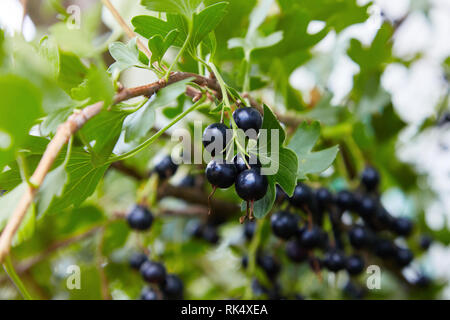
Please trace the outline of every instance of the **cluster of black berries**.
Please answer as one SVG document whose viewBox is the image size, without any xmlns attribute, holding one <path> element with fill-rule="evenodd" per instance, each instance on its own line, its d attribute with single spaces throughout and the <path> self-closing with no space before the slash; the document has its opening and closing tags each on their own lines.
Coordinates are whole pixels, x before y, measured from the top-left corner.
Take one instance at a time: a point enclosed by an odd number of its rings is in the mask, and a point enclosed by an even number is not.
<svg viewBox="0 0 450 320">
<path fill-rule="evenodd" d="M 145 254 L 141 253 L 134 253 L 130 258 L 129 263 L 132 268 L 139 271 L 145 281 L 150 284 L 151 287 L 146 287 L 141 291 L 141 300 L 160 300 L 164 299 L 171 300 L 179 300 L 183 299 L 183 283 L 179 277 L 173 274 L 168 274 L 163 264 L 149 260 Z"/>
<path fill-rule="evenodd" d="M 277 185 L 277 204 L 281 206 L 287 202 L 283 210 L 276 211 L 271 216 L 271 228 L 274 235 L 285 242 L 285 252 L 289 260 L 295 263 L 308 262 L 313 271 L 317 273 L 322 269 L 326 269 L 331 272 L 338 272 L 344 269 L 351 277 L 361 274 L 364 270 L 367 263 L 366 259 L 372 255 L 381 259 L 390 265 L 401 269 L 409 265 L 414 257 L 412 252 L 408 247 L 398 245 L 395 240 L 399 237 L 407 237 L 411 235 L 413 230 L 413 224 L 409 219 L 393 217 L 380 202 L 377 190 L 380 180 L 379 174 L 373 167 L 367 167 L 362 174 L 360 187 L 354 191 L 344 190 L 334 194 L 326 188 L 313 189 L 304 183 L 298 183 L 291 198 Z M 280 265 L 275 262 L 277 258 L 267 255 L 258 255 L 257 263 L 265 272 L 269 279 L 273 279 L 280 271 Z M 248 239 L 253 238 L 255 223 L 245 223 L 244 228 L 244 236 Z M 361 293 L 353 283 L 349 283 L 345 289 L 347 293 L 352 293 L 353 297 L 359 297 Z M 431 238 L 423 235 L 419 243 L 425 251 L 431 243 Z M 419 273 L 415 284 L 422 286 L 428 278 Z M 243 257 L 243 267 L 247 265 L 247 258 Z M 294 213 L 299 209 L 303 214 Z M 269 296 L 273 296 L 272 292 L 268 290 Z M 348 215 L 347 219 L 343 219 L 344 214 Z M 324 220 L 328 218 L 328 225 Z"/>
<path fill-rule="evenodd" d="M 204 130 L 203 137 L 203 144 L 205 148 L 215 158 L 208 163 L 206 170 L 206 178 L 213 187 L 213 191 L 217 188 L 225 189 L 230 187 L 235 183 L 235 190 L 239 197 L 251 204 L 256 201 L 264 197 L 268 188 L 268 182 L 267 177 L 261 174 L 261 165 L 258 159 L 239 153 L 233 157 L 233 161 L 226 161 L 224 152 L 220 155 L 216 155 L 217 143 L 221 141 L 220 147 L 221 151 L 226 150 L 229 140 L 230 134 L 227 135 L 228 127 L 222 123 L 215 123 L 210 125 Z M 259 112 L 255 108 L 246 107 L 237 109 L 233 113 L 233 118 L 238 128 L 243 130 L 250 139 L 257 139 L 257 135 L 262 125 L 262 118 Z M 255 134 L 247 134 L 251 132 Z"/>
</svg>

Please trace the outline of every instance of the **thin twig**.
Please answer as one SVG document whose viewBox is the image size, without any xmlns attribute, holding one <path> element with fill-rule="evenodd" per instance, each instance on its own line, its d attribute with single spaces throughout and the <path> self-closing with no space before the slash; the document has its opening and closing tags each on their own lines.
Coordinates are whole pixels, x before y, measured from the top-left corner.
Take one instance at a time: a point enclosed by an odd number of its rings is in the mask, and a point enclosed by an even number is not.
<svg viewBox="0 0 450 320">
<path fill-rule="evenodd" d="M 137 36 L 124 20 L 109 0 L 101 0 L 104 5 L 105 5 L 122 28 L 126 34 L 131 40 Z M 151 53 L 149 49 L 145 46 L 139 38 L 138 37 L 136 42 L 139 49 L 150 59 L 152 54 Z"/>
<path fill-rule="evenodd" d="M 104 106 L 104 102 L 98 102 L 81 110 L 78 110 L 71 115 L 68 120 L 59 126 L 55 135 L 48 145 L 36 169 L 30 179 L 30 183 L 27 188 L 10 218 L 0 237 L 0 262 L 3 262 L 5 258 L 9 253 L 12 240 L 36 195 L 37 192 L 51 168 L 57 156 L 64 146 L 75 133 L 83 127 L 85 123 L 102 111 Z M 170 75 L 168 82 L 161 80 L 151 84 L 135 88 L 124 89 L 117 93 L 114 99 L 114 104 L 139 96 L 151 96 L 159 90 L 172 83 L 193 77 L 193 81 L 199 85 L 206 85 L 214 88 L 214 80 L 189 73 L 176 72 Z"/>
</svg>

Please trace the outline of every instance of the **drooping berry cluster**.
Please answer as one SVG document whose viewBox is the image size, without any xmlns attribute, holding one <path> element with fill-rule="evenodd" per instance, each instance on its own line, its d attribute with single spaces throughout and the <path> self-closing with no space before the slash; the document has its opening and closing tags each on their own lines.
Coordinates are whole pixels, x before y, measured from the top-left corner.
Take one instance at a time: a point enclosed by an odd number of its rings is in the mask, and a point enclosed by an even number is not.
<svg viewBox="0 0 450 320">
<path fill-rule="evenodd" d="M 250 156 L 239 153 L 235 155 L 232 161 L 226 160 L 226 147 L 228 146 L 230 134 L 230 130 L 224 123 L 213 123 L 204 130 L 203 137 L 203 144 L 205 148 L 215 158 L 208 163 L 206 170 L 206 177 L 208 181 L 213 187 L 213 194 L 216 188 L 220 188 L 225 189 L 231 187 L 234 183 L 236 192 L 240 198 L 246 201 L 252 205 L 256 201 L 264 197 L 268 188 L 268 182 L 267 177 L 261 174 L 261 164 L 255 155 Z M 237 127 L 245 132 L 248 138 L 253 139 L 257 139 L 262 123 L 262 118 L 259 112 L 253 108 L 248 107 L 236 109 L 233 114 L 233 119 Z M 221 153 L 216 155 L 218 144 Z M 246 217 L 252 218 L 252 210 Z"/>
<path fill-rule="evenodd" d="M 276 203 L 284 208 L 273 213 L 270 218 L 270 224 L 274 236 L 285 242 L 285 254 L 292 263 L 307 262 L 314 272 L 319 273 L 323 268 L 333 273 L 344 271 L 351 277 L 344 289 L 345 293 L 354 298 L 362 297 L 363 293 L 355 283 L 355 276 L 361 274 L 369 263 L 380 261 L 396 271 L 410 265 L 414 257 L 412 252 L 401 239 L 408 237 L 412 234 L 414 227 L 410 219 L 403 217 L 393 217 L 381 202 L 377 192 L 380 181 L 379 173 L 373 167 L 367 167 L 361 175 L 361 185 L 356 191 L 342 190 L 334 194 L 328 189 L 323 187 L 314 189 L 304 183 L 298 183 L 291 198 L 277 185 L 277 198 Z M 280 273 L 281 267 L 274 256 L 258 253 L 257 264 L 273 282 L 273 289 L 268 289 L 257 282 L 253 286 L 271 299 L 278 288 L 274 278 Z M 244 235 L 247 240 L 252 239 L 256 223 L 245 223 L 244 228 Z M 422 286 L 430 282 L 427 277 L 417 270 L 417 279 L 410 282 L 415 285 Z M 421 236 L 420 245 L 423 250 L 429 249 L 431 241 L 430 236 Z M 245 268 L 249 262 L 245 255 L 242 263 Z"/>
<path fill-rule="evenodd" d="M 140 253 L 133 253 L 130 258 L 129 263 L 132 268 L 139 271 L 142 277 L 150 286 L 143 289 L 141 293 L 141 300 L 160 300 L 164 299 L 169 300 L 178 300 L 183 299 L 183 283 L 179 277 L 173 274 L 168 274 L 163 264 L 149 260 L 146 254 Z"/>
</svg>

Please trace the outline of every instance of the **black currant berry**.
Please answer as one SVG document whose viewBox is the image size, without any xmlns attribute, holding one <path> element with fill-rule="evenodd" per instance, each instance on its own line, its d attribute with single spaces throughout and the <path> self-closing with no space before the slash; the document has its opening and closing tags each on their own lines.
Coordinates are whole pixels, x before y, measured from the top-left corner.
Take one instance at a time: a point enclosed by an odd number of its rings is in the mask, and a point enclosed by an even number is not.
<svg viewBox="0 0 450 320">
<path fill-rule="evenodd" d="M 263 256 L 258 256 L 257 260 L 257 264 L 263 269 L 269 278 L 273 278 L 277 276 L 280 271 L 281 268 L 279 263 L 275 258 L 270 255 L 261 255 Z"/>
<path fill-rule="evenodd" d="M 355 284 L 350 281 L 349 280 L 345 286 L 344 286 L 343 290 L 344 292 L 349 298 L 359 300 L 364 298 L 366 294 L 365 289 L 364 291 L 363 287 L 355 285 Z"/>
<path fill-rule="evenodd" d="M 425 288 L 429 286 L 431 282 L 431 279 L 427 276 L 423 274 L 419 274 L 417 278 L 414 280 L 413 284 L 421 288 Z"/>
<path fill-rule="evenodd" d="M 367 191 L 374 191 L 377 187 L 378 186 L 380 181 L 380 177 L 378 171 L 372 167 L 366 167 L 362 173 L 361 177 L 361 181 Z"/>
<path fill-rule="evenodd" d="M 298 240 L 292 240 L 286 243 L 286 254 L 289 259 L 293 262 L 298 263 L 302 262 L 306 260 L 308 256 L 308 252 L 301 245 Z"/>
<path fill-rule="evenodd" d="M 244 132 L 250 129 L 254 129 L 257 135 L 262 125 L 262 117 L 258 110 L 254 108 L 248 107 L 244 107 L 246 108 L 242 108 L 236 109 L 233 113 L 233 118 L 238 128 L 242 129 Z M 257 137 L 249 137 L 254 139 Z"/>
<path fill-rule="evenodd" d="M 376 214 L 377 208 L 378 205 L 376 200 L 373 198 L 369 196 L 362 196 L 359 200 L 357 206 L 357 210 L 359 214 L 360 215 L 365 218 L 368 218 L 373 216 Z"/>
<path fill-rule="evenodd" d="M 248 201 L 256 201 L 264 197 L 267 191 L 268 187 L 268 181 L 266 175 L 261 175 L 260 170 L 256 169 L 250 169 L 242 172 L 238 175 L 236 179 L 235 188 L 236 192 L 241 199 Z"/>
<path fill-rule="evenodd" d="M 395 260 L 399 266 L 404 267 L 410 264 L 414 257 L 412 251 L 406 248 L 396 248 L 395 256 Z"/>
<path fill-rule="evenodd" d="M 399 217 L 401 218 L 398 218 L 394 219 L 392 226 L 393 231 L 398 235 L 408 237 L 411 233 L 413 228 L 413 224 L 411 220 L 407 218 Z"/>
<path fill-rule="evenodd" d="M 361 273 L 364 269 L 365 265 L 364 260 L 361 256 L 357 255 L 352 255 L 347 258 L 345 267 L 349 274 L 352 275 L 357 275 Z"/>
<path fill-rule="evenodd" d="M 163 284 L 166 278 L 166 271 L 165 267 L 161 264 L 156 262 L 150 261 L 146 261 L 141 265 L 140 272 L 145 281 L 149 282 L 150 283 Z"/>
<path fill-rule="evenodd" d="M 376 209 L 375 219 L 382 227 L 387 228 L 393 229 L 394 228 L 395 218 L 382 206 L 378 206 L 377 211 Z"/>
<path fill-rule="evenodd" d="M 302 209 L 304 206 L 308 206 L 310 205 L 313 198 L 313 193 L 310 187 L 302 183 L 298 183 L 295 188 L 294 191 L 293 195 L 290 199 L 290 202 L 294 207 Z"/>
<path fill-rule="evenodd" d="M 336 272 L 341 270 L 345 268 L 345 266 L 346 260 L 344 255 L 340 252 L 335 250 L 331 250 L 325 254 L 324 261 L 324 266 L 329 270 L 333 272 Z"/>
<path fill-rule="evenodd" d="M 393 243 L 390 241 L 386 239 L 377 239 L 375 243 L 374 249 L 374 253 L 381 258 L 388 258 L 393 257 L 396 253 L 396 249 Z"/>
<path fill-rule="evenodd" d="M 315 226 L 314 226 L 310 229 L 306 229 L 302 234 L 300 238 L 300 244 L 306 249 L 311 249 L 317 247 L 321 245 L 321 239 L 322 241 L 321 233 L 319 228 Z"/>
<path fill-rule="evenodd" d="M 252 221 L 247 221 L 244 225 L 244 234 L 245 238 L 249 241 L 253 238 L 254 233 L 256 229 L 256 222 Z"/>
<path fill-rule="evenodd" d="M 219 236 L 216 227 L 208 224 L 203 228 L 203 232 L 202 234 L 204 239 L 208 242 L 212 244 L 217 244 L 219 241 Z"/>
<path fill-rule="evenodd" d="M 219 163 L 215 160 L 211 160 L 207 166 L 206 171 L 206 177 L 210 184 L 216 187 L 225 189 L 233 185 L 235 181 L 237 172 L 234 164 L 224 163 Z"/>
<path fill-rule="evenodd" d="M 165 298 L 169 300 L 181 300 L 183 297 L 183 283 L 179 277 L 175 275 L 171 274 L 167 275 L 164 283 L 161 287 L 161 289 L 163 293 Z"/>
<path fill-rule="evenodd" d="M 174 163 L 171 156 L 166 156 L 160 160 L 155 166 L 154 170 L 158 175 L 161 180 L 167 179 L 174 175 L 178 167 L 178 165 Z"/>
<path fill-rule="evenodd" d="M 131 268 L 138 270 L 139 270 L 142 264 L 148 260 L 147 256 L 143 253 L 142 253 L 137 252 L 132 254 L 129 260 L 129 265 L 130 263 Z"/>
<path fill-rule="evenodd" d="M 433 241 L 431 237 L 428 235 L 423 235 L 420 237 L 419 244 L 422 250 L 428 250 L 431 245 Z"/>
<path fill-rule="evenodd" d="M 131 211 L 128 215 L 127 218 L 128 223 L 131 228 L 140 231 L 148 230 L 151 226 L 153 221 L 153 216 L 151 212 L 145 207 L 144 206 L 136 205 Z"/>
<path fill-rule="evenodd" d="M 141 300 L 159 300 L 157 293 L 153 289 L 149 288 L 144 288 L 141 293 L 141 297 L 140 295 Z"/>
<path fill-rule="evenodd" d="M 280 211 L 273 214 L 271 218 L 271 225 L 273 233 L 278 237 L 282 239 L 287 240 L 293 236 L 294 236 L 298 229 L 297 224 L 298 220 L 296 216 L 289 212 L 285 211 Z"/>
<path fill-rule="evenodd" d="M 245 160 L 248 162 L 246 163 L 244 159 L 240 153 L 239 153 L 233 158 L 233 162 L 236 167 L 237 173 L 240 173 L 248 169 L 249 169 L 247 165 L 247 164 L 252 168 L 260 168 L 261 166 L 260 160 L 255 157 L 257 156 L 253 156 L 251 157 L 245 156 Z"/>
<path fill-rule="evenodd" d="M 323 187 L 318 189 L 317 189 L 315 193 L 316 199 L 318 204 L 321 209 L 324 209 L 330 206 L 333 202 L 333 196 L 329 189 Z"/>
<path fill-rule="evenodd" d="M 207 151 L 214 157 L 216 151 L 222 152 L 226 147 L 228 142 L 227 133 L 228 128 L 225 124 L 221 123 L 214 123 L 205 128 L 203 133 L 202 140 L 204 146 Z"/>
<path fill-rule="evenodd" d="M 195 221 L 190 226 L 188 230 L 189 234 L 193 237 L 198 239 L 203 237 L 203 226 L 199 221 Z"/>
<path fill-rule="evenodd" d="M 355 197 L 353 193 L 347 190 L 342 190 L 337 193 L 336 198 L 336 202 L 337 206 L 343 210 L 353 210 L 355 206 Z"/>
<path fill-rule="evenodd" d="M 269 290 L 264 286 L 256 279 L 253 279 L 251 285 L 252 291 L 254 296 L 256 297 L 260 297 L 269 293 Z"/>
<path fill-rule="evenodd" d="M 244 269 L 246 269 L 248 265 L 248 256 L 243 256 L 241 260 L 241 264 Z"/>
<path fill-rule="evenodd" d="M 361 226 L 354 226 L 349 232 L 349 239 L 351 244 L 354 248 L 358 249 L 370 246 L 371 242 L 371 235 L 369 231 L 363 227 Z"/>
<path fill-rule="evenodd" d="M 187 175 L 180 181 L 179 186 L 182 187 L 195 187 L 196 181 L 195 177 L 191 175 Z"/>
</svg>

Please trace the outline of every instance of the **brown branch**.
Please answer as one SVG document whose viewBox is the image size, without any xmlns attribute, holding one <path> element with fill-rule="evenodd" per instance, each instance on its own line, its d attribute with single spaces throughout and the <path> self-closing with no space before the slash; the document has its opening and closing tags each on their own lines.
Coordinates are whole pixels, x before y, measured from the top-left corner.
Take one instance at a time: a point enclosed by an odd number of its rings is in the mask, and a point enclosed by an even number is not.
<svg viewBox="0 0 450 320">
<path fill-rule="evenodd" d="M 203 190 L 196 188 L 175 186 L 165 183 L 160 186 L 158 190 L 158 199 L 169 197 L 174 197 L 185 201 L 192 204 L 204 206 L 203 207 L 202 211 L 207 210 L 208 204 L 208 195 Z M 240 207 L 236 204 L 218 199 L 212 199 L 211 204 L 211 212 L 220 216 L 229 216 L 240 211 Z M 148 178 L 147 175 L 139 172 L 135 169 L 126 165 L 122 162 L 117 162 L 112 165 L 113 168 L 128 176 L 138 180 L 143 180 Z M 184 215 L 180 211 L 174 212 L 176 211 L 170 212 L 168 210 L 167 214 L 171 214 Z M 196 206 L 192 206 L 185 215 L 190 215 L 195 207 Z M 201 214 L 201 212 L 196 212 L 196 214 Z"/>
<path fill-rule="evenodd" d="M 103 110 L 104 102 L 98 102 L 81 110 L 78 110 L 68 118 L 68 120 L 59 126 L 55 135 L 48 145 L 36 169 L 30 179 L 30 183 L 10 218 L 0 237 L 0 262 L 3 262 L 5 258 L 9 253 L 12 240 L 20 225 L 38 190 L 52 166 L 59 153 L 70 138 L 73 135 L 84 126 L 84 124 Z M 214 88 L 214 80 L 190 73 L 175 72 L 171 74 L 168 81 L 161 80 L 151 84 L 135 88 L 121 90 L 114 98 L 114 104 L 142 95 L 150 96 L 167 85 L 175 82 L 194 77 L 193 81 L 199 85 L 206 85 Z"/>
</svg>

